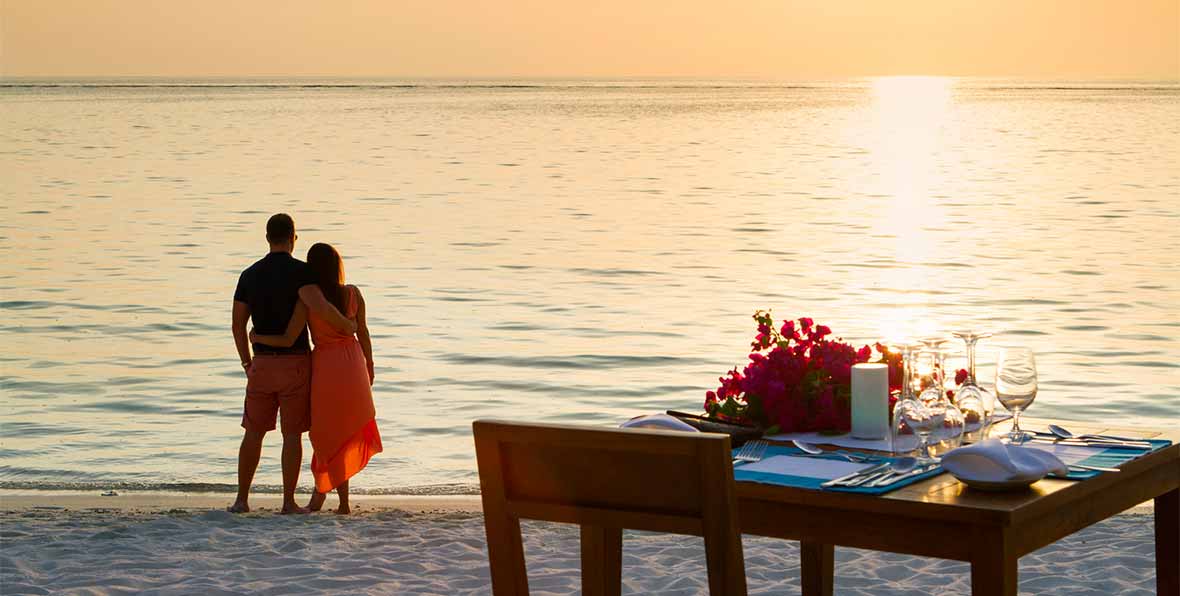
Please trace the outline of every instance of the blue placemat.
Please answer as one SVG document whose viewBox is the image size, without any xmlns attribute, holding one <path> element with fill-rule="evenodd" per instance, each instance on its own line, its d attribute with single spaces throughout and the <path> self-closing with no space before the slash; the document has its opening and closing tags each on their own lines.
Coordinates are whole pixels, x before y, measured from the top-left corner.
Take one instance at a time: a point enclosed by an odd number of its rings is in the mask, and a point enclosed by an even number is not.
<svg viewBox="0 0 1180 596">
<path fill-rule="evenodd" d="M 877 487 L 848 487 L 844 486 L 828 487 L 820 486 L 826 479 L 744 470 L 745 463 L 739 463 L 734 466 L 734 476 L 736 481 L 741 481 L 808 489 L 880 495 L 942 473 L 941 467 L 916 475 L 907 477 L 885 486 Z M 804 455 L 804 452 L 792 446 L 772 444 L 768 446 L 763 459 L 780 455 L 795 456 Z M 879 456 L 876 460 L 864 463 L 883 463 L 894 459 L 886 456 Z M 836 455 L 828 455 L 821 458 L 837 461 L 847 461 Z"/>
<path fill-rule="evenodd" d="M 1110 447 L 1088 458 L 1076 463 L 1083 465 L 1106 467 L 1114 467 L 1151 452 L 1167 447 L 1173 443 L 1169 440 L 1153 439 L 1143 439 L 1153 446 L 1149 449 L 1118 447 Z M 1071 469 L 1065 478 L 1077 480 L 1092 478 L 1104 473 L 1099 471 Z"/>
</svg>

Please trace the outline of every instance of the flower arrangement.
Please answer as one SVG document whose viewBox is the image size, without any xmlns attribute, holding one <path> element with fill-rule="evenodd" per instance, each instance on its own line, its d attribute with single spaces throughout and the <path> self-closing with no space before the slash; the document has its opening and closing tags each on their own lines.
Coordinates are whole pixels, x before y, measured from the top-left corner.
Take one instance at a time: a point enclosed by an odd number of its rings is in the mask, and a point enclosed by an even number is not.
<svg viewBox="0 0 1180 596">
<path fill-rule="evenodd" d="M 870 361 L 876 351 L 878 361 L 888 363 L 891 394 L 890 408 L 897 399 L 891 395 L 902 385 L 901 355 L 891 353 L 879 342 L 874 348 L 866 345 L 858 349 L 838 338 L 831 340 L 832 330 L 807 318 L 786 321 L 777 329 L 769 311 L 758 310 L 753 316 L 758 331 L 751 345 L 750 361 L 741 372 L 736 367 L 720 379 L 717 391 L 707 391 L 704 409 L 710 418 L 760 426 L 768 433 L 821 431 L 846 432 L 850 429 L 851 368 L 853 364 Z"/>
</svg>

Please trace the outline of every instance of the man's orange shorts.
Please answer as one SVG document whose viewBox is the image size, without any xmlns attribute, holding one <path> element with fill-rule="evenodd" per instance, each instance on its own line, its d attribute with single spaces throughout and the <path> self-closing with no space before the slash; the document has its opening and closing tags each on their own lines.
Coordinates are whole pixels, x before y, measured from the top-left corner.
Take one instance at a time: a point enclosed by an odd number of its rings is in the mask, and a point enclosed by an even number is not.
<svg viewBox="0 0 1180 596">
<path fill-rule="evenodd" d="M 310 399 L 311 359 L 309 354 L 295 354 L 273 355 L 262 354 L 255 356 L 247 373 L 248 378 L 242 428 L 261 433 L 276 429 L 276 419 L 281 411 L 281 430 L 284 435 L 305 432 L 310 429 Z"/>
</svg>

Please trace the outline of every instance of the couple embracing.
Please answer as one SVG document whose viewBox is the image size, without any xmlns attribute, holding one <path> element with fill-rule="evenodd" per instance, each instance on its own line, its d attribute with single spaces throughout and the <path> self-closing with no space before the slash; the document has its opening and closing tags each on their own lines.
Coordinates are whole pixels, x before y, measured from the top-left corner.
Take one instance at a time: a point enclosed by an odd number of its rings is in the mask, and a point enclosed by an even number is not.
<svg viewBox="0 0 1180 596">
<path fill-rule="evenodd" d="M 291 216 L 280 213 L 269 218 L 265 232 L 271 251 L 241 274 L 233 299 L 232 327 L 236 348 L 248 378 L 242 426 L 245 430 L 239 452 L 237 497 L 229 512 L 249 512 L 248 497 L 265 435 L 281 421 L 282 446 L 283 513 L 303 513 L 320 510 L 329 491 L 336 490 L 339 497 L 338 513 L 349 513 L 348 481 L 382 450 L 371 392 L 374 375 L 372 349 L 367 324 L 364 298 L 355 286 L 345 285 L 342 261 L 334 247 L 319 242 L 309 249 L 306 263 L 292 256 L 297 237 Z M 295 503 L 295 492 L 302 463 L 302 434 L 309 431 L 314 454 L 310 463 L 316 490 L 306 508 Z M 247 320 L 253 321 L 253 329 L 247 334 Z M 316 348 L 310 348 L 308 328 Z"/>
</svg>

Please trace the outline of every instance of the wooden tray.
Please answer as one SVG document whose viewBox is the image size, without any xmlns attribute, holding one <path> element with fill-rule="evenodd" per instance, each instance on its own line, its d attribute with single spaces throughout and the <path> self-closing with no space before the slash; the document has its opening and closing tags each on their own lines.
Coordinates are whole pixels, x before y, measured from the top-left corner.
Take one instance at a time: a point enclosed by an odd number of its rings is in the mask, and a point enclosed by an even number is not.
<svg viewBox="0 0 1180 596">
<path fill-rule="evenodd" d="M 742 425 L 713 420 L 700 415 L 668 410 L 667 414 L 678 419 L 703 432 L 727 434 L 731 437 L 731 446 L 735 448 L 739 447 L 748 441 L 760 438 L 763 434 L 763 429 L 754 426 Z"/>
</svg>

